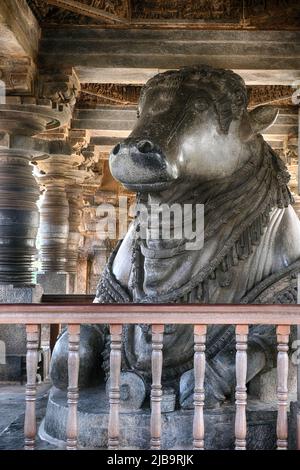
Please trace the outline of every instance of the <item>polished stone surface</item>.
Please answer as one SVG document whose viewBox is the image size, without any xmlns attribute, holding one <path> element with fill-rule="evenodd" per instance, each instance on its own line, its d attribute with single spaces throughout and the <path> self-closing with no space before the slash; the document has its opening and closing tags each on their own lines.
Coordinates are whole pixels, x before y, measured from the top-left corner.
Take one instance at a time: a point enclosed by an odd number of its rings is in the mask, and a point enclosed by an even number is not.
<svg viewBox="0 0 300 470">
<path fill-rule="evenodd" d="M 84 448 L 107 448 L 108 400 L 103 388 L 93 388 L 81 391 L 79 401 L 79 445 Z M 275 449 L 276 421 L 276 408 L 271 404 L 264 404 L 250 399 L 248 407 L 248 449 Z M 234 406 L 229 403 L 219 408 L 205 411 L 205 445 L 207 449 L 232 449 L 234 445 Z M 120 414 L 120 422 L 121 448 L 132 449 L 144 449 L 149 448 L 150 438 L 150 414 L 149 405 L 139 410 L 130 411 L 123 409 Z M 192 449 L 192 430 L 193 410 L 178 410 L 176 412 L 162 413 L 162 449 Z M 66 419 L 67 415 L 66 392 L 53 388 L 50 393 L 45 420 L 41 429 L 41 435 L 52 443 L 63 445 L 66 438 Z"/>
<path fill-rule="evenodd" d="M 0 450 L 18 450 L 23 448 L 24 405 L 24 395 L 25 387 L 17 385 L 0 385 Z M 94 433 L 94 443 L 99 444 L 100 440 L 106 445 L 106 438 L 105 429 L 107 425 L 107 417 L 108 403 L 103 391 L 91 389 L 87 395 L 82 392 L 80 400 L 79 415 L 81 424 L 84 411 L 88 405 L 89 399 L 94 398 L 94 403 L 89 414 L 85 417 L 86 423 L 91 419 L 91 434 Z M 266 444 L 267 448 L 273 447 L 275 435 L 275 421 L 276 415 L 275 406 L 268 405 L 265 410 L 261 411 L 262 403 L 255 402 L 250 399 L 248 417 L 249 435 L 257 440 L 255 448 L 261 448 L 263 444 L 260 434 L 263 428 L 270 438 Z M 206 442 L 206 447 L 214 446 L 212 440 L 224 439 L 224 434 L 232 443 L 233 425 L 233 406 L 227 406 L 227 419 L 220 411 L 210 412 L 210 419 L 206 418 L 207 431 L 211 430 L 210 421 L 215 416 L 215 425 L 212 435 Z M 121 426 L 122 446 L 125 439 L 133 433 L 140 433 L 139 443 L 148 443 L 149 433 L 149 412 L 140 411 L 135 413 L 135 417 L 125 433 L 123 427 L 125 421 L 129 422 L 128 413 L 121 412 Z M 46 437 L 43 423 L 48 399 L 49 385 L 44 384 L 38 385 L 37 402 L 37 421 L 40 435 Z M 55 441 L 52 437 L 49 443 L 37 435 L 36 450 L 59 450 L 64 448 L 65 444 L 61 441 Z M 289 448 L 295 448 L 295 432 L 297 403 L 293 402 L 291 406 L 291 411 L 289 421 Z M 55 410 L 56 414 L 63 410 L 63 422 L 65 418 L 65 392 L 55 392 Z M 184 429 L 191 421 L 192 412 L 178 412 L 177 429 Z M 163 428 L 173 423 L 172 413 L 165 413 L 163 417 Z M 191 427 L 188 436 L 189 441 L 186 446 L 184 442 L 177 448 L 186 449 L 191 448 Z M 221 427 L 224 421 L 226 425 L 223 432 Z M 257 421 L 257 412 L 262 413 Z M 57 433 L 65 432 L 61 429 L 57 429 Z M 168 436 L 168 441 L 172 444 L 173 440 Z M 103 425 L 100 430 L 100 420 Z M 164 436 L 164 445 L 166 442 L 166 436 Z M 99 428 L 94 426 L 98 422 Z M 172 433 L 175 426 L 171 426 Z M 50 402 L 54 402 L 52 397 Z"/>
<path fill-rule="evenodd" d="M 45 273 L 40 271 L 37 275 L 37 281 L 43 288 L 45 294 L 69 294 L 69 274 L 64 272 L 49 272 Z"/>
<path fill-rule="evenodd" d="M 0 416 L 0 450 L 19 450 L 23 449 L 24 435 L 23 436 L 25 403 L 24 400 L 25 386 L 15 385 L 0 385 L 0 407 L 1 411 Z M 39 424 L 44 415 L 47 401 L 49 385 L 43 384 L 38 386 L 37 397 L 37 423 Z M 47 449 L 55 449 L 55 447 L 37 438 L 36 447 L 38 450 Z"/>
</svg>

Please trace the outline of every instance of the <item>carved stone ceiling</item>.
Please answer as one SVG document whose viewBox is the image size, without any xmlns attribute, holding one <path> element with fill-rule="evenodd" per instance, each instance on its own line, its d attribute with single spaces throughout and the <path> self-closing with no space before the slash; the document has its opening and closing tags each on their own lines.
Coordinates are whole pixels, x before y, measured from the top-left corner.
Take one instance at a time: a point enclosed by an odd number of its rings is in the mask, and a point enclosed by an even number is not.
<svg viewBox="0 0 300 470">
<path fill-rule="evenodd" d="M 175 27 L 180 26 L 190 28 L 213 28 L 278 29 L 291 30 L 299 28 L 300 18 L 300 4 L 298 0 L 79 0 L 70 0 L 66 1 L 60 0 L 27 0 L 28 4 L 41 24 L 45 26 L 70 24 L 75 25 L 110 25 L 110 27 L 120 26 L 120 22 L 112 20 L 101 18 L 101 12 L 105 12 L 117 18 L 128 21 L 128 27 L 138 27 L 144 25 L 151 27 Z M 80 14 L 80 3 L 84 6 L 84 13 Z M 99 13 L 99 18 L 97 18 L 97 9 Z"/>
<path fill-rule="evenodd" d="M 139 98 L 141 87 L 132 85 L 102 84 L 82 84 L 80 96 L 77 101 L 77 106 L 80 108 L 94 108 L 101 105 L 113 105 L 117 106 L 136 105 Z M 294 90 L 292 87 L 286 86 L 274 86 L 257 86 L 247 87 L 249 104 L 249 107 L 253 107 L 261 104 L 273 104 L 279 106 L 292 106 L 291 96 Z"/>
</svg>

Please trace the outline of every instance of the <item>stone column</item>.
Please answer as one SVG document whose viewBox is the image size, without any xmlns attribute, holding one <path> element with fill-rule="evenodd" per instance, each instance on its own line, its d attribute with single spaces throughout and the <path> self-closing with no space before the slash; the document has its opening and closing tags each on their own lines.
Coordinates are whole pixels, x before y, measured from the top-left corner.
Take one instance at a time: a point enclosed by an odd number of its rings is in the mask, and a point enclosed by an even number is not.
<svg viewBox="0 0 300 470">
<path fill-rule="evenodd" d="M 39 233 L 40 251 L 39 255 L 41 271 L 46 273 L 51 272 L 66 272 L 66 253 L 69 228 L 69 206 L 65 186 L 63 179 L 58 179 L 54 181 L 48 179 L 43 182 L 45 189 L 40 202 L 40 226 Z"/>
<path fill-rule="evenodd" d="M 0 227 L 0 284 L 12 284 L 16 286 L 30 285 L 35 283 L 35 278 L 34 273 L 36 269 L 35 263 L 37 256 L 36 243 L 36 239 L 39 223 L 39 217 L 37 205 L 37 201 L 39 197 L 39 188 L 32 174 L 32 168 L 29 164 L 30 159 L 30 155 L 22 150 L 0 149 L 0 218 L 1 222 Z"/>
<path fill-rule="evenodd" d="M 81 220 L 83 203 L 82 190 L 81 186 L 74 185 L 67 188 L 67 194 L 69 205 L 69 231 L 67 243 L 67 253 L 66 269 L 69 274 L 69 281 L 70 293 L 77 293 L 77 269 L 79 253 L 79 249 L 80 243 L 83 238 L 79 231 Z"/>
<path fill-rule="evenodd" d="M 35 283 L 36 260 L 37 256 L 36 239 L 39 222 L 38 208 L 36 204 L 39 197 L 39 189 L 32 172 L 30 162 L 34 157 L 34 153 L 29 146 L 24 146 L 24 137 L 28 145 L 31 137 L 45 130 L 50 126 L 59 125 L 59 112 L 53 109 L 50 102 L 45 106 L 24 103 L 19 104 L 0 104 L 0 129 L 4 134 L 0 148 L 0 280 L 0 284 L 31 285 Z"/>
<path fill-rule="evenodd" d="M 85 240 L 83 251 L 86 255 L 87 259 L 87 279 L 86 284 L 87 294 L 95 294 L 98 283 L 107 262 L 113 246 L 113 241 L 107 238 L 107 234 L 100 232 L 99 222 L 101 218 L 97 212 L 97 205 L 89 205 L 84 208 L 83 215 L 83 221 Z M 116 195 L 112 195 L 110 200 L 115 202 Z"/>
<path fill-rule="evenodd" d="M 39 223 L 39 216 L 37 202 L 39 195 L 39 188 L 33 175 L 31 160 L 41 156 L 41 152 L 34 150 L 34 136 L 51 128 L 57 127 L 64 121 L 65 115 L 64 111 L 52 107 L 52 103 L 48 101 L 37 101 L 33 98 L 22 98 L 16 96 L 7 98 L 7 103 L 0 104 L 0 131 L 1 135 L 0 150 L 0 303 L 37 303 L 41 301 L 42 293 L 41 287 L 36 284 L 37 256 L 36 239 Z M 26 339 L 24 325 L 6 325 L 0 327 L 0 340 L 5 346 L 5 364 L 0 364 L 0 381 L 22 381 L 25 377 Z"/>
<path fill-rule="evenodd" d="M 36 179 L 45 190 L 40 202 L 40 210 L 41 220 L 39 232 L 40 258 L 41 273 L 37 277 L 44 287 L 46 294 L 65 294 L 70 292 L 69 285 L 70 277 L 68 273 L 76 273 L 74 263 L 76 264 L 80 236 L 77 232 L 79 223 L 77 201 L 80 197 L 81 188 L 80 184 L 86 175 L 86 172 L 78 169 L 83 159 L 80 155 L 73 154 L 71 150 L 66 143 L 60 143 L 66 153 L 52 153 L 50 157 L 38 163 L 40 172 Z"/>
</svg>

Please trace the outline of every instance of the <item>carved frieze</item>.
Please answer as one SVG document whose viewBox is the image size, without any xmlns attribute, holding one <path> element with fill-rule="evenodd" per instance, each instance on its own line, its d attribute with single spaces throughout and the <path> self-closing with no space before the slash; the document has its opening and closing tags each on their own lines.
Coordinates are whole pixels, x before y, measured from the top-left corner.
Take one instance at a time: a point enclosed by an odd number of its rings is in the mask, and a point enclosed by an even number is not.
<svg viewBox="0 0 300 470">
<path fill-rule="evenodd" d="M 269 85 L 267 86 L 251 86 L 247 87 L 248 98 L 250 107 L 255 106 L 261 104 L 267 104 L 265 103 L 275 104 L 283 106 L 288 106 L 293 104 L 291 98 L 294 90 L 291 86 Z"/>
<path fill-rule="evenodd" d="M 35 72 L 36 70 L 35 65 L 32 60 L 28 57 L 21 58 L 13 57 L 0 57 L 0 80 L 5 83 L 6 93 L 11 94 L 33 94 L 33 88 Z"/>
<path fill-rule="evenodd" d="M 38 95 L 43 98 L 47 98 L 58 104 L 67 104 L 71 106 L 75 105 L 76 98 L 80 90 L 80 82 L 73 68 L 69 66 L 68 68 L 56 70 L 46 70 L 44 69 L 40 70 L 38 85 Z"/>
<path fill-rule="evenodd" d="M 103 84 L 89 83 L 82 85 L 80 94 L 77 101 L 77 106 L 81 108 L 93 108 L 102 105 L 136 105 L 139 99 L 141 88 L 141 86 L 133 85 Z M 291 98 L 294 90 L 291 86 L 271 85 L 265 85 L 263 86 L 248 86 L 247 90 L 249 102 L 249 106 L 253 107 L 263 103 L 273 103 L 282 106 L 289 106 L 293 104 Z"/>
<path fill-rule="evenodd" d="M 197 19 L 210 20 L 239 19 L 241 15 L 242 2 L 235 0 L 220 0 L 216 1 L 196 0 L 170 0 L 166 1 L 158 0 L 132 0 L 132 14 L 133 18 L 153 19 Z"/>
<path fill-rule="evenodd" d="M 60 109 L 64 108 L 68 114 L 68 121 L 66 127 L 56 130 L 54 134 L 47 132 L 46 135 L 41 136 L 42 138 L 51 139 L 66 139 L 71 118 L 76 99 L 80 90 L 80 82 L 73 68 L 71 67 L 61 70 L 50 70 L 40 69 L 37 84 L 37 94 L 40 98 L 49 100 L 50 99 L 54 106 L 56 106 Z"/>
<path fill-rule="evenodd" d="M 27 0 L 30 7 L 40 23 L 65 24 L 86 24 L 86 25 L 106 22 L 103 20 L 80 14 L 77 13 L 75 8 L 74 11 L 69 11 L 57 6 L 52 5 L 45 0 Z M 80 0 L 80 3 L 97 9 L 106 11 L 106 12 L 121 18 L 128 18 L 129 13 L 128 2 L 127 0 Z"/>
<path fill-rule="evenodd" d="M 165 28 L 167 20 L 171 21 L 169 26 L 176 26 L 176 22 L 194 23 L 193 27 L 204 28 L 206 24 L 214 24 L 214 28 L 224 27 L 224 23 L 231 23 L 231 27 L 241 28 L 274 29 L 296 29 L 299 24 L 300 16 L 299 2 L 295 0 L 249 0 L 241 1 L 235 0 L 128 0 L 81 0 L 76 2 L 107 12 L 120 18 L 131 18 L 132 24 L 141 25 L 154 22 L 155 27 L 159 27 L 159 22 Z M 73 11 L 68 11 L 62 7 L 54 6 L 45 0 L 27 0 L 30 7 L 36 16 L 40 23 L 53 24 L 82 24 L 87 25 L 108 23 L 105 19 L 79 14 L 79 10 L 74 6 Z"/>
<path fill-rule="evenodd" d="M 95 107 L 98 105 L 108 104 L 109 105 L 136 105 L 138 101 L 140 93 L 141 87 L 133 85 L 104 84 L 103 84 L 92 83 L 90 84 L 83 84 L 81 88 L 81 92 L 78 101 L 78 107 Z"/>
</svg>

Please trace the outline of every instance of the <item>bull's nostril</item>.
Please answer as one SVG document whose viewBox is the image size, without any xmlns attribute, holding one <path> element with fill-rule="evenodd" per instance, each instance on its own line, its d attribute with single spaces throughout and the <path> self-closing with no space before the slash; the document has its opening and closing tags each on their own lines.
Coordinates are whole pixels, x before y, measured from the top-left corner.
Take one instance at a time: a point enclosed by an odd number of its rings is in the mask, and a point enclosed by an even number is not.
<svg viewBox="0 0 300 470">
<path fill-rule="evenodd" d="M 119 153 L 120 149 L 120 145 L 119 143 L 113 148 L 112 152 L 115 156 L 116 155 Z"/>
<path fill-rule="evenodd" d="M 145 140 L 140 142 L 137 145 L 138 150 L 142 153 L 147 153 L 153 151 L 154 147 L 154 146 L 151 141 Z"/>
</svg>

